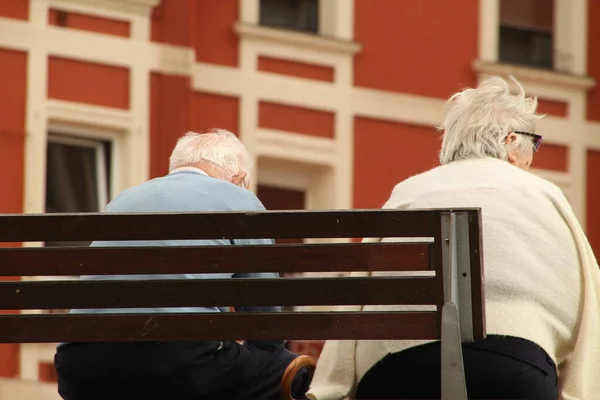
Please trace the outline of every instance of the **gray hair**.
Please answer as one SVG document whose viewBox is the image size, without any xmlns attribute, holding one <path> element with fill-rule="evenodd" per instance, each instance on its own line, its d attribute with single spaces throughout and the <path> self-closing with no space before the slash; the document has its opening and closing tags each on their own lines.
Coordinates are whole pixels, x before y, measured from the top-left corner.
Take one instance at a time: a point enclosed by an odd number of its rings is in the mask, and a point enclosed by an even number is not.
<svg viewBox="0 0 600 400">
<path fill-rule="evenodd" d="M 445 116 L 443 125 L 439 129 L 444 131 L 439 159 L 442 165 L 454 161 L 465 159 L 490 157 L 507 160 L 508 151 L 514 151 L 520 154 L 528 154 L 533 151 L 533 139 L 527 136 L 518 135 L 515 141 L 508 145 L 504 143 L 506 138 L 514 130 L 534 133 L 535 121 L 543 116 L 536 114 L 537 98 L 526 97 L 524 87 L 512 76 L 511 79 L 519 89 L 518 93 L 512 94 L 508 82 L 497 76 L 492 76 L 480 83 L 477 88 L 468 88 L 451 96 L 445 105 L 444 112 Z"/>
<path fill-rule="evenodd" d="M 178 140 L 174 148 L 170 157 L 169 172 L 177 168 L 191 166 L 201 162 L 207 163 L 214 167 L 219 174 L 218 178 L 229 180 L 238 174 L 243 173 L 249 174 L 252 168 L 252 158 L 246 148 L 236 136 L 229 131 L 222 129 L 213 129 L 204 133 L 188 132 Z"/>
</svg>

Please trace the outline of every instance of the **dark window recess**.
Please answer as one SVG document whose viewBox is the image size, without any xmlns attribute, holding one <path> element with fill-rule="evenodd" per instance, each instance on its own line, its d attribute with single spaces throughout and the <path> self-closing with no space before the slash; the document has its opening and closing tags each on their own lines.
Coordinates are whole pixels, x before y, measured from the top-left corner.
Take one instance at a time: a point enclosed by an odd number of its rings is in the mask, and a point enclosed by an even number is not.
<svg viewBox="0 0 600 400">
<path fill-rule="evenodd" d="M 549 33 L 528 31 L 519 29 L 504 27 L 500 27 L 500 51 L 499 55 L 500 61 L 514 64 L 552 69 L 553 67 L 553 35 Z"/>
<path fill-rule="evenodd" d="M 261 201 L 267 210 L 301 210 L 305 209 L 305 199 L 306 195 L 304 191 L 277 187 L 259 184 L 257 188 L 257 196 Z M 275 239 L 277 244 L 292 243 L 303 243 L 303 238 L 290 238 L 288 239 Z"/>
<path fill-rule="evenodd" d="M 301 210 L 305 209 L 306 203 L 306 195 L 305 191 L 258 184 L 257 189 L 257 196 L 261 201 L 267 210 Z M 276 244 L 296 244 L 305 242 L 303 238 L 275 239 Z M 281 277 L 294 277 L 302 274 L 288 273 L 280 273 Z M 283 307 L 283 311 L 290 312 L 294 310 L 294 306 Z"/>
<path fill-rule="evenodd" d="M 56 25 L 59 26 L 64 27 L 68 27 L 69 25 L 69 13 L 61 10 L 57 10 L 56 13 Z"/>
<path fill-rule="evenodd" d="M 318 13 L 319 5 L 317 0 L 260 0 L 260 24 L 264 26 L 314 33 L 318 33 L 319 18 Z"/>
<path fill-rule="evenodd" d="M 553 56 L 554 0 L 500 0 L 499 54 L 499 61 L 519 65 L 551 69 L 554 67 Z"/>
<path fill-rule="evenodd" d="M 100 211 L 110 194 L 111 158 L 111 142 L 99 142 L 95 145 L 80 145 L 75 141 L 71 143 L 67 141 L 50 141 L 47 146 L 46 200 L 45 204 L 47 213 L 94 212 Z M 87 246 L 90 242 L 81 242 L 46 242 L 45 246 Z M 101 196 L 100 185 L 104 186 L 105 196 Z M 104 171 L 99 171 L 100 167 Z"/>
</svg>

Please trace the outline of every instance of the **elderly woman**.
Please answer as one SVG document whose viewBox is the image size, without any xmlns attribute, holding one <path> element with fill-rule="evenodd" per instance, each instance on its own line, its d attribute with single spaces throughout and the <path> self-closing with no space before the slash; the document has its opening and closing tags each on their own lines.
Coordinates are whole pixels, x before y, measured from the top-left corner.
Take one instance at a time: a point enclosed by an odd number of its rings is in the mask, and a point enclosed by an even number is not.
<svg viewBox="0 0 600 400">
<path fill-rule="evenodd" d="M 513 94 L 507 82 L 496 76 L 483 81 L 477 88 L 467 89 L 452 96 L 446 106 L 440 166 L 398 184 L 384 207 L 402 209 L 472 207 L 482 207 L 487 330 L 488 336 L 485 340 L 462 344 L 468 393 L 471 399 L 594 399 L 600 397 L 600 302 L 600 274 L 596 260 L 585 236 L 565 197 L 556 186 L 528 172 L 542 139 L 535 131 L 537 100 L 525 96 L 523 88 L 516 82 L 520 92 Z M 440 399 L 440 341 L 332 341 L 326 342 L 308 396 L 316 400 L 367 399 Z M 378 310 L 377 306 L 363 306 L 363 310 Z"/>
</svg>

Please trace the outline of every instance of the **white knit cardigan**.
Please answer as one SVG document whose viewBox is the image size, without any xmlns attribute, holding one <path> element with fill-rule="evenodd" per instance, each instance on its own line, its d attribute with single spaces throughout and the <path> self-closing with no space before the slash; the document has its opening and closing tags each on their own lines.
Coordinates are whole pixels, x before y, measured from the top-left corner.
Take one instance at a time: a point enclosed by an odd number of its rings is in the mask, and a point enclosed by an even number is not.
<svg viewBox="0 0 600 400">
<path fill-rule="evenodd" d="M 600 397 L 600 271 L 590 245 L 567 200 L 558 187 L 507 162 L 491 158 L 451 162 L 397 184 L 384 207 L 400 209 L 482 207 L 487 333 L 520 337 L 538 343 L 558 365 L 561 400 L 592 400 Z M 372 366 L 387 355 L 427 341 L 394 341 L 330 340 L 325 343 L 308 396 L 313 400 L 341 400 L 353 394 L 359 381 Z M 390 306 L 356 306 L 346 310 L 391 310 Z M 353 276 L 369 275 L 360 271 Z"/>
</svg>

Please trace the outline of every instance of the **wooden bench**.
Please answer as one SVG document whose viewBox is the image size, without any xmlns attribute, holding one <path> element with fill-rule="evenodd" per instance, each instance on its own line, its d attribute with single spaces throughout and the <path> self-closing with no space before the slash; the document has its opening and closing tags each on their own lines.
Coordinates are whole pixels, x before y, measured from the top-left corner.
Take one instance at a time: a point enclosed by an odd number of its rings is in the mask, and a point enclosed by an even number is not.
<svg viewBox="0 0 600 400">
<path fill-rule="evenodd" d="M 0 316 L 0 343 L 42 343 L 65 342 L 286 339 L 290 340 L 359 339 L 442 339 L 443 400 L 467 399 L 460 342 L 485 338 L 480 213 L 478 209 L 435 210 L 411 211 L 380 210 L 269 212 L 246 213 L 74 214 L 0 215 L 0 242 L 14 242 L 118 240 L 286 238 L 329 239 L 375 237 L 405 238 L 398 243 L 333 243 L 260 246 L 138 247 L 101 248 L 97 247 L 33 247 L 0 249 L 0 276 L 62 276 L 87 275 L 242 272 L 418 271 L 421 275 L 340 278 L 322 277 L 269 279 L 115 281 L 29 280 L 0 282 L 0 310 L 37 310 L 87 308 L 115 308 L 206 306 L 415 305 L 429 306 L 430 311 L 367 312 L 311 312 L 265 313 L 80 315 L 58 314 L 8 314 Z M 284 398 L 289 398 L 290 379 L 306 358 L 290 366 L 282 384 Z"/>
</svg>

